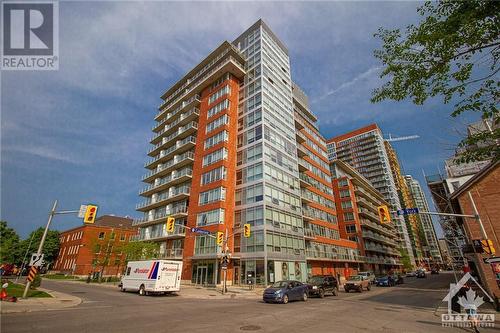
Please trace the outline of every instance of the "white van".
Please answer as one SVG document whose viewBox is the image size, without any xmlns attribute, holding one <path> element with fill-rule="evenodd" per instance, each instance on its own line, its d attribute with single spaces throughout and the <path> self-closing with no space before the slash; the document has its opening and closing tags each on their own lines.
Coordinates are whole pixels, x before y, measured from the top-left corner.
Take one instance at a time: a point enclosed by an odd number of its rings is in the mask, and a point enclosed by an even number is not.
<svg viewBox="0 0 500 333">
<path fill-rule="evenodd" d="M 182 269 L 182 261 L 160 260 L 146 260 L 144 261 L 130 261 L 127 266 L 124 276 L 122 277 L 120 285 L 121 291 L 138 291 L 141 296 L 151 293 L 166 293 L 175 292 L 180 290 L 180 285 Z"/>
</svg>

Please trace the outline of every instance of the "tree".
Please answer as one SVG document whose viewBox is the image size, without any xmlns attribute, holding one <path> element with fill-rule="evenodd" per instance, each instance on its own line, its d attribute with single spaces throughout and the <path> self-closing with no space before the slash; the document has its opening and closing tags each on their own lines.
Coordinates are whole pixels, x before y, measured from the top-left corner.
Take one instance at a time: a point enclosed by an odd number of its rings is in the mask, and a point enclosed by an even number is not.
<svg viewBox="0 0 500 333">
<path fill-rule="evenodd" d="M 406 271 L 414 269 L 412 264 L 409 256 L 407 251 L 405 249 L 401 248 L 400 249 L 400 254 L 401 258 L 400 259 L 404 269 L 405 269 Z"/>
<path fill-rule="evenodd" d="M 17 263 L 17 251 L 19 244 L 19 237 L 17 233 L 16 233 L 14 229 L 8 227 L 6 221 L 0 221 L 0 263 Z"/>
<path fill-rule="evenodd" d="M 17 253 L 17 262 L 19 265 L 22 261 L 27 250 L 29 255 L 37 251 L 45 228 L 39 228 L 31 233 L 27 238 L 20 242 Z M 59 248 L 59 232 L 54 230 L 49 230 L 45 240 L 42 252 L 44 255 L 44 262 L 49 264 L 54 262 L 58 256 Z M 30 240 L 34 235 L 33 241 L 29 247 Z"/>
<path fill-rule="evenodd" d="M 126 261 L 137 260 L 145 260 L 155 258 L 159 255 L 160 249 L 160 244 L 155 242 L 143 241 L 135 241 L 127 243 L 123 248 L 123 251 L 126 255 Z"/>
<path fill-rule="evenodd" d="M 456 117 L 466 111 L 478 112 L 484 120 L 491 120 L 492 129 L 472 135 L 462 141 L 459 146 L 464 148 L 459 155 L 458 162 L 466 162 L 491 158 L 495 160 L 500 159 L 500 119 L 498 109 L 498 103 L 500 99 L 499 83 L 500 59 L 500 1 L 440 1 L 427 2 L 416 10 L 424 18 L 418 26 L 412 25 L 407 26 L 404 36 L 400 29 L 390 30 L 380 28 L 375 35 L 383 41 L 382 49 L 374 50 L 374 55 L 385 65 L 380 77 L 389 77 L 388 81 L 373 91 L 372 102 L 378 102 L 389 99 L 399 101 L 410 97 L 414 104 L 421 105 L 429 98 L 441 96 L 445 104 L 457 98 L 451 116 Z"/>
</svg>

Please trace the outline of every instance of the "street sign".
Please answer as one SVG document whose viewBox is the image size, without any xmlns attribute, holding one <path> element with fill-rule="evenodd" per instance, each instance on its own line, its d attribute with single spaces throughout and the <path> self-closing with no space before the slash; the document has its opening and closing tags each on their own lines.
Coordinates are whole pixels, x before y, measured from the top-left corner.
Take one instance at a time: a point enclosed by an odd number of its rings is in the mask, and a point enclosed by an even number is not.
<svg viewBox="0 0 500 333">
<path fill-rule="evenodd" d="M 80 208 L 78 215 L 79 218 L 84 218 L 85 216 L 86 211 L 87 207 L 87 205 L 81 205 Z"/>
<path fill-rule="evenodd" d="M 38 271 L 37 267 L 33 266 L 30 269 L 27 279 L 29 282 L 33 282 L 38 272 Z"/>
<path fill-rule="evenodd" d="M 192 228 L 191 231 L 194 232 L 207 235 L 210 234 L 210 231 L 204 230 L 205 229 L 196 228 Z"/>
<path fill-rule="evenodd" d="M 38 255 L 37 253 L 33 253 L 30 259 L 29 267 L 30 266 L 40 267 L 43 263 L 44 254 L 42 254 Z"/>
<path fill-rule="evenodd" d="M 398 210 L 397 211 L 397 215 L 405 215 L 418 214 L 419 212 L 418 208 L 414 207 L 416 208 L 409 208 Z"/>
</svg>

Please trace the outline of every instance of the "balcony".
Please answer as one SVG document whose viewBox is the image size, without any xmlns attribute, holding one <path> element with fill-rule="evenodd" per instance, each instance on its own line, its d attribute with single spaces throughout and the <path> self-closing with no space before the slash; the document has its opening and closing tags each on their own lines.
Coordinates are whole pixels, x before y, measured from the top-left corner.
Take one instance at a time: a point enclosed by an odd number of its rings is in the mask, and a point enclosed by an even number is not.
<svg viewBox="0 0 500 333">
<path fill-rule="evenodd" d="M 302 143 L 306 142 L 306 140 L 303 134 L 297 130 L 296 131 L 296 141 L 298 144 L 302 144 Z"/>
<path fill-rule="evenodd" d="M 370 231 L 363 231 L 362 236 L 364 238 L 373 240 L 378 242 L 383 243 L 387 245 L 396 247 L 397 245 L 396 241 L 395 240 L 376 233 L 374 233 Z"/>
<path fill-rule="evenodd" d="M 298 160 L 298 167 L 300 172 L 304 172 L 309 170 L 308 165 L 309 167 L 309 163 L 306 161 L 300 158 Z"/>
<path fill-rule="evenodd" d="M 136 210 L 145 212 L 152 209 L 162 206 L 175 201 L 178 201 L 187 197 L 189 197 L 190 187 L 184 186 L 181 188 L 176 190 L 171 193 L 165 193 L 157 197 L 155 200 L 149 199 L 141 203 L 136 206 Z"/>
<path fill-rule="evenodd" d="M 300 183 L 301 187 L 308 187 L 312 186 L 309 182 L 309 177 L 302 173 L 299 174 Z M 299 162 L 300 164 L 300 161 Z"/>
<path fill-rule="evenodd" d="M 145 187 L 142 191 L 139 192 L 139 195 L 144 196 L 149 196 L 154 193 L 164 190 L 170 187 L 184 182 L 192 178 L 192 169 L 188 168 L 183 169 L 179 172 L 174 171 L 172 175 L 165 177 L 156 183 L 154 183 L 149 186 Z M 189 194 L 189 188 L 188 191 Z"/>
<path fill-rule="evenodd" d="M 174 108 L 184 99 L 188 98 L 202 91 L 203 89 L 211 84 L 224 73 L 228 72 L 235 76 L 240 78 L 244 76 L 246 72 L 245 73 L 244 67 L 237 59 L 232 56 L 227 56 L 222 61 L 211 70 L 201 77 L 191 79 L 188 85 L 191 85 L 191 89 L 185 88 L 184 93 L 172 102 L 167 104 L 168 99 L 163 102 L 160 106 L 160 110 L 155 117 L 155 120 L 159 121 L 167 114 L 167 110 Z M 222 56 L 217 57 L 216 61 L 220 60 L 224 55 L 223 53 Z"/>
<path fill-rule="evenodd" d="M 181 154 L 189 150 L 195 146 L 196 142 L 196 137 L 190 136 L 182 140 L 178 140 L 175 145 L 162 152 L 156 157 L 152 159 L 145 163 L 144 167 L 151 169 L 156 168 L 158 164 L 171 158 L 177 154 Z"/>
<path fill-rule="evenodd" d="M 379 222 L 379 217 L 369 210 L 365 208 L 359 207 L 358 208 L 358 212 L 360 215 L 364 215 L 364 216 L 369 218 L 373 221 L 377 223 Z"/>
<path fill-rule="evenodd" d="M 392 239 L 395 239 L 396 237 L 392 230 L 377 223 L 375 223 L 365 219 L 361 219 L 362 228 L 364 229 L 367 228 L 380 232 Z"/>
<path fill-rule="evenodd" d="M 306 258 L 309 259 L 317 259 L 331 261 L 344 261 L 361 262 L 363 261 L 362 257 L 358 256 L 354 256 L 330 252 L 319 251 L 311 249 L 306 249 Z"/>
<path fill-rule="evenodd" d="M 145 217 L 137 219 L 134 219 L 132 225 L 136 226 L 144 227 L 149 225 L 156 224 L 163 220 L 166 222 L 166 217 L 178 217 L 187 216 L 188 212 L 188 206 L 179 206 L 175 207 L 168 211 L 156 214 L 151 217 Z"/>
<path fill-rule="evenodd" d="M 198 119 L 200 110 L 197 108 L 192 108 L 192 109 L 184 113 L 178 118 L 173 122 L 167 125 L 165 125 L 161 131 L 157 133 L 151 138 L 150 143 L 154 144 L 158 144 L 162 141 L 162 137 L 170 135 L 178 130 L 178 128 L 183 126 L 191 122 L 195 122 Z"/>
<path fill-rule="evenodd" d="M 173 232 L 169 233 L 167 232 L 163 229 L 162 228 L 160 232 L 158 232 L 151 234 L 137 235 L 137 240 L 144 241 L 156 241 L 170 239 L 175 239 L 184 238 L 185 236 L 185 228 L 181 226 L 176 226 Z M 182 256 L 182 249 L 178 249 L 181 250 L 181 258 Z"/>
<path fill-rule="evenodd" d="M 190 112 L 182 113 L 186 110 L 190 108 L 193 110 L 198 110 L 197 106 L 199 106 L 201 102 L 201 95 L 195 95 L 185 101 L 174 110 L 172 112 L 168 113 L 166 117 L 155 125 L 153 126 L 152 130 L 155 132 L 160 131 L 162 127 L 166 125 L 170 126 L 178 120 L 176 120 L 179 115 L 183 116 Z M 198 113 L 194 115 L 199 115 L 199 111 Z"/>
<path fill-rule="evenodd" d="M 167 137 L 163 137 L 160 142 L 155 145 L 148 153 L 149 156 L 154 156 L 158 154 L 161 150 L 166 148 L 171 145 L 177 140 L 183 139 L 189 135 L 195 134 L 198 128 L 198 123 L 194 122 L 190 123 L 178 128 L 178 130 L 174 132 Z"/>
<path fill-rule="evenodd" d="M 192 164 L 194 161 L 194 152 L 189 151 L 177 156 L 176 156 L 162 165 L 162 166 L 158 167 L 154 170 L 143 176 L 142 179 L 145 182 L 150 182 L 157 178 L 165 175 L 171 172 L 176 169 L 179 169 L 185 166 Z"/>
<path fill-rule="evenodd" d="M 316 238 L 314 231 L 310 229 L 304 229 L 304 238 L 311 240 L 317 239 Z"/>
<path fill-rule="evenodd" d="M 365 251 L 377 252 L 378 253 L 393 255 L 399 255 L 399 251 L 397 251 L 391 248 L 376 245 L 372 245 L 369 243 L 365 243 Z"/>
<path fill-rule="evenodd" d="M 300 145 L 297 145 L 297 153 L 299 158 L 301 158 L 307 156 L 308 156 L 306 151 L 305 148 Z"/>
<path fill-rule="evenodd" d="M 161 254 L 160 255 L 159 259 L 167 259 L 182 260 L 183 258 L 183 249 L 181 248 L 175 248 L 173 249 L 167 249 L 165 253 Z"/>
</svg>

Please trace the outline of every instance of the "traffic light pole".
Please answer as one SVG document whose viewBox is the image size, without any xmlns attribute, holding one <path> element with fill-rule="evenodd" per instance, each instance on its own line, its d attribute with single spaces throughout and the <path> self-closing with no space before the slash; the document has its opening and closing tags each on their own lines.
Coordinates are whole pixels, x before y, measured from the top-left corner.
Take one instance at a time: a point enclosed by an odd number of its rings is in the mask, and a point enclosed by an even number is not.
<svg viewBox="0 0 500 333">
<path fill-rule="evenodd" d="M 50 211 L 48 221 L 47 223 L 43 234 L 36 254 L 38 256 L 42 254 L 43 246 L 47 236 L 50 225 L 52 221 L 53 216 L 59 214 L 64 214 L 77 213 L 80 211 L 78 210 L 68 211 L 64 211 L 56 212 L 56 209 L 58 201 L 56 200 L 55 199 L 52 210 Z M 25 287 L 22 298 L 27 298 L 27 296 L 29 289 L 31 285 L 31 281 L 28 280 Z"/>
<path fill-rule="evenodd" d="M 37 251 L 37 255 L 40 255 L 42 252 L 43 246 L 50 226 L 52 219 L 55 214 L 55 212 L 57 205 L 57 200 L 54 201 L 53 207 L 49 215 L 48 221 L 45 229 L 43 234 Z M 27 298 L 27 296 L 29 289 L 31 285 L 31 281 L 28 280 L 26 284 L 24 292 L 22 298 Z"/>
</svg>

